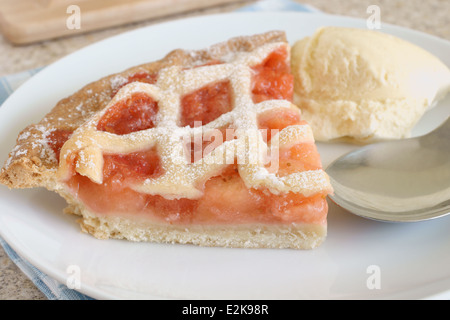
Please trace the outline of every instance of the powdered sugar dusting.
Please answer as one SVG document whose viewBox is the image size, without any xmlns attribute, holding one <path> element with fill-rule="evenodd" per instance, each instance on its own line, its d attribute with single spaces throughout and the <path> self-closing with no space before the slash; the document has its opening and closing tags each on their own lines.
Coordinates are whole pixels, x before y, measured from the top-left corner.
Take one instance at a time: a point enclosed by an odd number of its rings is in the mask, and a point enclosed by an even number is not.
<svg viewBox="0 0 450 320">
<path fill-rule="evenodd" d="M 114 90 L 116 90 L 128 82 L 128 80 L 124 77 L 120 75 L 119 75 L 112 77 L 110 80 L 111 88 Z"/>
<path fill-rule="evenodd" d="M 56 157 L 53 151 L 50 147 L 48 141 L 48 135 L 56 129 L 40 124 L 34 126 L 28 130 L 20 134 L 17 140 L 18 144 L 13 148 L 5 164 L 5 169 L 9 168 L 12 162 L 22 157 L 22 156 L 26 156 L 31 152 L 39 152 L 39 157 L 46 160 L 51 163 L 56 163 Z"/>
</svg>

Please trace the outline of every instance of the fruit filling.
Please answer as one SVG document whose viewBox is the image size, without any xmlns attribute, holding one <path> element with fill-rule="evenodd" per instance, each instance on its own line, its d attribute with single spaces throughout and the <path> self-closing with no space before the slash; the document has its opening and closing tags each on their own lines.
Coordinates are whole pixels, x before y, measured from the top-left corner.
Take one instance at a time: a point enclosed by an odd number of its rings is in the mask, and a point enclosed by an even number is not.
<svg viewBox="0 0 450 320">
<path fill-rule="evenodd" d="M 66 141 L 69 139 L 73 132 L 72 130 L 64 129 L 59 129 L 51 131 L 47 137 L 47 141 L 50 148 L 54 153 L 55 154 L 55 158 L 59 161 L 60 155 L 60 151 Z"/>
<path fill-rule="evenodd" d="M 293 96 L 293 76 L 290 72 L 290 67 L 286 62 L 288 55 L 287 51 L 280 49 L 273 51 L 261 64 L 253 67 L 254 74 L 252 94 L 253 92 L 253 100 L 255 103 L 272 99 L 283 99 L 291 101 Z"/>
<path fill-rule="evenodd" d="M 97 130 L 104 131 L 120 135 L 122 135 L 154 127 L 158 110 L 158 104 L 149 96 L 143 93 L 133 93 L 131 96 L 117 103 L 106 111 L 105 113 L 98 123 Z"/>
<path fill-rule="evenodd" d="M 181 115 L 180 124 L 183 128 L 185 126 L 194 127 L 198 123 L 201 125 L 205 125 L 219 117 L 219 116 L 232 110 L 233 107 L 231 97 L 231 90 L 229 81 L 223 81 L 211 84 L 210 84 L 194 92 L 184 96 L 181 101 Z"/>
<path fill-rule="evenodd" d="M 173 224 L 234 224 L 257 223 L 309 223 L 326 224 L 327 204 L 324 193 L 309 197 L 293 193 L 275 195 L 265 190 L 248 189 L 240 177 L 236 164 L 230 164 L 216 176 L 205 182 L 203 196 L 198 199 L 166 199 L 162 196 L 139 193 L 131 188 L 134 183 L 158 176 L 164 172 L 156 149 L 145 151 L 122 155 L 104 154 L 103 180 L 102 184 L 94 183 L 88 178 L 76 173 L 66 182 L 68 187 L 89 209 L 98 214 L 110 214 L 125 215 L 130 214 L 143 215 L 155 220 Z M 97 129 L 120 135 L 154 127 L 158 104 L 144 94 L 135 93 L 109 109 L 99 121 Z M 229 81 L 222 81 L 209 85 L 183 97 L 180 121 L 179 126 L 194 126 L 196 121 L 201 121 L 203 125 L 212 121 L 233 108 L 231 101 L 231 90 Z M 276 50 L 258 66 L 253 67 L 253 98 L 255 102 L 271 99 L 286 99 L 291 100 L 293 92 L 293 79 L 289 72 L 286 51 Z M 319 155 L 314 143 L 301 143 L 280 151 L 278 176 L 282 176 L 297 171 L 320 169 L 321 165 Z M 282 129 L 290 125 L 303 124 L 297 111 L 287 110 L 263 113 L 258 120 L 260 130 Z M 56 130 L 50 137 L 50 145 L 57 155 L 65 140 L 70 137 L 70 133 Z M 136 75 L 136 79 L 151 79 L 140 75 Z M 196 147 L 191 145 L 191 153 Z M 202 150 L 208 145 L 201 145 Z M 192 153 L 191 162 L 195 161 Z"/>
</svg>

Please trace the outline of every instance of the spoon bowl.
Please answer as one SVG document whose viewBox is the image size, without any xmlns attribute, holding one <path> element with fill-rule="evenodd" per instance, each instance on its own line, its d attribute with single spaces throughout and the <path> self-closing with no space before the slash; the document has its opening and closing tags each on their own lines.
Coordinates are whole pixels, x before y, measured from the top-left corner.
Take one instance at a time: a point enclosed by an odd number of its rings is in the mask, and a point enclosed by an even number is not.
<svg viewBox="0 0 450 320">
<path fill-rule="evenodd" d="M 376 143 L 363 147 L 342 156 L 330 164 L 326 170 L 329 176 L 335 193 L 329 198 L 339 206 L 359 216 L 375 220 L 393 222 L 415 222 L 437 218 L 450 214 L 450 117 L 442 125 L 430 133 L 420 137 Z"/>
</svg>

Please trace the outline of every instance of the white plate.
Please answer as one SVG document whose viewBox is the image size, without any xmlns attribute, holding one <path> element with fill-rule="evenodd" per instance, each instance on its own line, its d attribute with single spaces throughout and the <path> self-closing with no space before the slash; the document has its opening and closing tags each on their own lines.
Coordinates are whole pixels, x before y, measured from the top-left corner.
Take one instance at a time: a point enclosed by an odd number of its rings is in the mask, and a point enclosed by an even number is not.
<svg viewBox="0 0 450 320">
<path fill-rule="evenodd" d="M 0 187 L 0 231 L 5 240 L 22 256 L 44 272 L 63 283 L 79 269 L 81 279 L 81 292 L 99 299 L 169 298 L 212 299 L 345 299 L 450 297 L 450 217 L 415 224 L 389 224 L 366 220 L 352 215 L 330 205 L 328 238 L 322 246 L 311 251 L 252 249 L 206 248 L 187 245 L 170 245 L 109 240 L 101 241 L 81 232 L 75 218 L 61 213 L 66 203 L 57 195 L 41 189 L 9 191 L 6 187 Z M 330 25 L 366 28 L 365 20 L 308 13 L 237 13 L 180 20 L 136 30 L 97 43 L 74 53 L 46 68 L 19 88 L 0 109 L 1 160 L 2 164 L 20 129 L 44 116 L 58 100 L 74 92 L 84 85 L 101 77 L 134 65 L 158 59 L 174 48 L 200 48 L 239 35 L 257 33 L 273 29 L 286 30 L 290 42 L 312 34 L 319 26 Z M 383 24 L 382 30 L 411 41 L 429 50 L 450 65 L 450 43 L 422 33 Z M 416 128 L 415 134 L 422 134 L 438 126 L 450 112 L 448 97 L 445 102 L 427 114 Z M 324 165 L 353 147 L 345 145 L 320 145 Z"/>
</svg>

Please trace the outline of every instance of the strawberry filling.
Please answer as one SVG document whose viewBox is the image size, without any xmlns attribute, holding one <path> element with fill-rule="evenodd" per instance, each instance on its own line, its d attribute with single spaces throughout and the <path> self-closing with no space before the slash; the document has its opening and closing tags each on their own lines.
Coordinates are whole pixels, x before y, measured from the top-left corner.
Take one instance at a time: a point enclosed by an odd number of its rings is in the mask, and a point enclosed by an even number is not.
<svg viewBox="0 0 450 320">
<path fill-rule="evenodd" d="M 229 81 L 223 81 L 208 85 L 198 90 L 183 97 L 181 103 L 181 117 L 180 124 L 182 127 L 187 126 L 193 127 L 198 121 L 202 126 L 216 119 L 221 115 L 230 111 L 233 107 L 232 105 L 230 84 Z"/>
<path fill-rule="evenodd" d="M 255 72 L 252 91 L 253 95 L 253 100 L 255 103 L 271 99 L 283 99 L 291 101 L 293 96 L 293 75 L 290 74 L 290 66 L 286 63 L 287 55 L 287 51 L 279 49 L 273 52 L 266 58 L 264 62 L 257 66 L 253 67 L 254 72 Z"/>
<path fill-rule="evenodd" d="M 129 97 L 117 103 L 109 109 L 106 112 L 100 120 L 97 126 L 97 130 L 104 131 L 120 135 L 128 134 L 129 133 L 147 129 L 154 127 L 158 110 L 158 105 L 152 98 L 145 94 L 141 93 L 134 93 Z"/>
<path fill-rule="evenodd" d="M 163 174 L 157 150 L 150 150 L 123 155 L 104 154 L 103 182 L 98 184 L 83 176 L 75 174 L 66 182 L 69 189 L 78 196 L 90 210 L 100 214 L 142 214 L 154 219 L 177 224 L 234 224 L 257 223 L 307 223 L 326 224 L 327 204 L 324 193 L 309 197 L 293 193 L 276 195 L 264 190 L 248 189 L 239 175 L 236 165 L 231 164 L 223 171 L 205 183 L 203 196 L 198 199 L 166 199 L 162 196 L 140 193 L 130 188 L 134 183 Z M 117 134 L 124 134 L 153 127 L 158 109 L 157 103 L 143 94 L 134 94 L 108 110 L 99 122 L 97 129 Z M 183 97 L 181 104 L 180 126 L 194 126 L 194 121 L 201 121 L 203 125 L 212 121 L 233 108 L 231 104 L 231 89 L 228 81 L 221 81 L 207 86 Z M 291 100 L 293 91 L 293 79 L 289 72 L 289 66 L 286 62 L 287 52 L 277 49 L 261 64 L 254 67 L 253 86 L 253 100 L 257 102 L 269 99 L 286 99 Z M 302 143 L 280 151 L 278 176 L 282 176 L 298 171 L 320 169 L 322 165 L 314 143 Z M 290 125 L 305 123 L 300 120 L 299 113 L 293 110 L 278 111 L 263 113 L 259 118 L 259 128 L 267 130 L 274 129 L 280 130 Z M 50 138 L 50 145 L 57 155 L 70 134 L 63 131 L 54 131 Z M 136 75 L 138 81 L 148 78 L 141 75 Z"/>
</svg>

